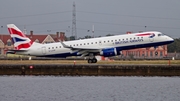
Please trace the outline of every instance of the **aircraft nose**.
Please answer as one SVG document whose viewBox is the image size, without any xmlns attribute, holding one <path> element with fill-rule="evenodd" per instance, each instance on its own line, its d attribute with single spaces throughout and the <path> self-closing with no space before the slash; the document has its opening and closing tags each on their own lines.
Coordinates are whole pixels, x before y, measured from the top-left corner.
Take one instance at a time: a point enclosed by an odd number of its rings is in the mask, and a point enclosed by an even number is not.
<svg viewBox="0 0 180 101">
<path fill-rule="evenodd" d="M 172 38 L 169 39 L 174 42 L 174 39 Z"/>
<path fill-rule="evenodd" d="M 174 42 L 174 39 L 170 37 L 168 38 L 170 42 Z"/>
</svg>

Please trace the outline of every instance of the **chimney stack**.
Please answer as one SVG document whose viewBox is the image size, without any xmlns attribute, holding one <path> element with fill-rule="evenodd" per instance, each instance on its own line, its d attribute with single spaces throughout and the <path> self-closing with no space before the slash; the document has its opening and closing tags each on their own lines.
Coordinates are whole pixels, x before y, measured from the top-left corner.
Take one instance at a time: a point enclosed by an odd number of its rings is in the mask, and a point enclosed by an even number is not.
<svg viewBox="0 0 180 101">
<path fill-rule="evenodd" d="M 60 40 L 63 41 L 65 40 L 65 33 L 64 32 L 60 32 Z"/>
<path fill-rule="evenodd" d="M 56 41 L 60 40 L 59 39 L 59 32 L 56 32 Z"/>
<path fill-rule="evenodd" d="M 33 31 L 30 31 L 30 35 L 33 36 Z"/>
<path fill-rule="evenodd" d="M 127 32 L 125 33 L 127 34 L 131 34 L 131 32 L 129 31 Z"/>
<path fill-rule="evenodd" d="M 33 31 L 30 31 L 30 38 L 34 37 L 33 36 Z"/>
</svg>

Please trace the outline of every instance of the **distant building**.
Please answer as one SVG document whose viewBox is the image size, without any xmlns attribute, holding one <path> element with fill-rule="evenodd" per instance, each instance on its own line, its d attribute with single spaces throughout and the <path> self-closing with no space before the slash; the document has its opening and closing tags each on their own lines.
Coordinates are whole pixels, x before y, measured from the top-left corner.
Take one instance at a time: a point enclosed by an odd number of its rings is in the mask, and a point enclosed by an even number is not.
<svg viewBox="0 0 180 101">
<path fill-rule="evenodd" d="M 25 35 L 32 40 L 34 42 L 45 44 L 57 42 L 66 40 L 65 39 L 65 33 L 63 32 L 58 32 L 55 34 L 51 34 L 47 35 L 43 34 L 34 34 L 33 31 L 32 32 L 31 30 L 29 35 Z M 0 34 L 0 55 L 2 55 L 6 54 L 6 51 L 9 50 L 14 49 L 14 46 L 11 39 L 10 35 L 2 34 Z"/>
<path fill-rule="evenodd" d="M 156 48 L 152 47 L 145 48 L 141 48 L 128 50 L 123 50 L 122 53 L 122 57 L 127 58 L 162 58 L 167 56 L 167 45 L 162 45 L 164 46 L 160 46 Z"/>
</svg>

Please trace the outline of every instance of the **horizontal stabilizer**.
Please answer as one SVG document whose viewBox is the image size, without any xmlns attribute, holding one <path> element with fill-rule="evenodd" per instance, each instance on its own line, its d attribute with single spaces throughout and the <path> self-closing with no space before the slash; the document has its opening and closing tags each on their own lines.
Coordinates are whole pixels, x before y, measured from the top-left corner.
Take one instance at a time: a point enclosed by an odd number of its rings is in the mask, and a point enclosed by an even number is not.
<svg viewBox="0 0 180 101">
<path fill-rule="evenodd" d="M 17 52 L 27 52 L 27 50 L 9 50 L 5 53 L 8 54 L 15 54 Z"/>
</svg>

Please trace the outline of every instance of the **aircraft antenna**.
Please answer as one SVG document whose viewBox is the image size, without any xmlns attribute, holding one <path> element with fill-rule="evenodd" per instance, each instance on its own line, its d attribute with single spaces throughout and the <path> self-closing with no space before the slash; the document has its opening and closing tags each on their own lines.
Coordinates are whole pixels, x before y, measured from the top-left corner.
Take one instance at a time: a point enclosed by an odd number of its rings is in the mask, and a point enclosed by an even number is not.
<svg viewBox="0 0 180 101">
<path fill-rule="evenodd" d="M 76 26 L 76 13 L 75 2 L 73 2 L 73 6 L 72 19 L 72 36 L 74 36 L 75 40 L 77 39 L 77 35 Z"/>
</svg>

